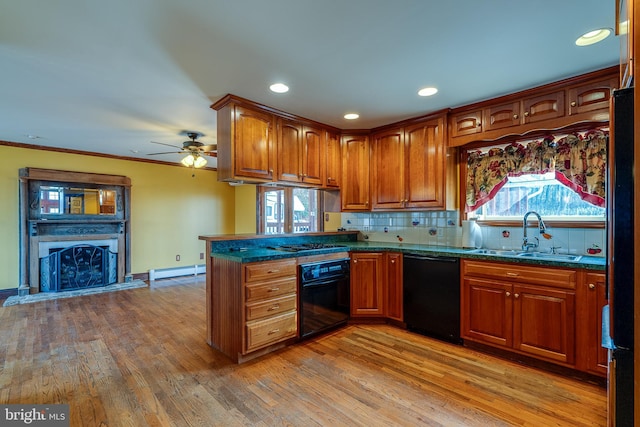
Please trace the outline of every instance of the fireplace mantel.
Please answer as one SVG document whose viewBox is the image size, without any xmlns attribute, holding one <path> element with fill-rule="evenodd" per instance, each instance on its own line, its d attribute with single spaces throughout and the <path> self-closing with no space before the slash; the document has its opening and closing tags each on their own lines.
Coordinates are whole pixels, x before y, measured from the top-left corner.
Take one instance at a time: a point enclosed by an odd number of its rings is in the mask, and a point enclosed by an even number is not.
<svg viewBox="0 0 640 427">
<path fill-rule="evenodd" d="M 123 176 L 32 168 L 20 169 L 20 284 L 18 290 L 19 295 L 23 295 L 40 292 L 40 270 L 41 247 L 55 247 L 57 241 L 61 247 L 73 242 L 94 241 L 98 240 L 113 241 L 117 251 L 117 282 L 124 282 L 130 275 L 130 178 Z"/>
</svg>

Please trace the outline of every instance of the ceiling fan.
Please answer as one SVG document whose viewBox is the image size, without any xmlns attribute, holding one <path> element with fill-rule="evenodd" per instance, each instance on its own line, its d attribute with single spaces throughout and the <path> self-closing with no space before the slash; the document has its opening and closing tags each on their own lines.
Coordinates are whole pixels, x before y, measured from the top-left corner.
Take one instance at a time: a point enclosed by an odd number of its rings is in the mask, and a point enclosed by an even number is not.
<svg viewBox="0 0 640 427">
<path fill-rule="evenodd" d="M 200 168 L 205 166 L 208 162 L 204 156 L 217 157 L 217 144 L 206 145 L 196 140 L 198 137 L 205 136 L 197 132 L 183 132 L 191 139 L 183 142 L 182 147 L 174 145 L 152 141 L 152 143 L 171 147 L 181 150 L 179 151 L 150 153 L 147 155 L 173 154 L 174 153 L 187 155 L 181 160 L 182 164 L 188 167 Z"/>
</svg>

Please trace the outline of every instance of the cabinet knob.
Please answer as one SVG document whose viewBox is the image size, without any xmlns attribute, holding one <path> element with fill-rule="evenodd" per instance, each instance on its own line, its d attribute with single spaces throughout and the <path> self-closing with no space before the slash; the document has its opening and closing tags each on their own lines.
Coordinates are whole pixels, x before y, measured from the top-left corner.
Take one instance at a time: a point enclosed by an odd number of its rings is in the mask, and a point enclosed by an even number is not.
<svg viewBox="0 0 640 427">
<path fill-rule="evenodd" d="M 588 286 L 590 290 L 594 290 L 596 287 L 596 285 L 592 283 L 589 283 Z"/>
<path fill-rule="evenodd" d="M 519 294 L 517 293 L 516 293 L 514 294 L 514 298 L 517 298 L 515 299 L 519 298 Z"/>
<path fill-rule="evenodd" d="M 391 260 L 391 263 L 394 264 L 395 263 L 395 259 Z"/>
<path fill-rule="evenodd" d="M 355 259 L 354 258 L 353 263 L 357 263 L 358 261 L 359 260 Z"/>
<path fill-rule="evenodd" d="M 514 120 L 516 120 L 520 117 L 519 116 L 518 114 L 514 114 L 513 117 Z"/>
<path fill-rule="evenodd" d="M 508 291 L 505 293 L 506 297 L 510 297 L 511 295 L 512 294 Z"/>
<path fill-rule="evenodd" d="M 481 127 L 482 125 L 483 124 L 479 121 L 477 124 L 477 127 Z"/>
<path fill-rule="evenodd" d="M 570 103 L 571 107 L 576 107 L 577 103 L 574 101 L 573 101 Z"/>
<path fill-rule="evenodd" d="M 269 169 L 268 172 L 271 174 L 273 174 L 274 170 L 273 169 Z"/>
<path fill-rule="evenodd" d="M 527 110 L 524 114 L 525 117 L 528 117 L 530 114 Z"/>
</svg>

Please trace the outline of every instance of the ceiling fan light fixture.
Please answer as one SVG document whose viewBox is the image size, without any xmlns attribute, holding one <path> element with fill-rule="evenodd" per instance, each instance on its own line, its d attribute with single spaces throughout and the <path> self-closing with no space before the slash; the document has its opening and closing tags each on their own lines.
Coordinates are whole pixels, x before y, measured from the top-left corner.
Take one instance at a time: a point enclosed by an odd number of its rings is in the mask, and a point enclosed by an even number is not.
<svg viewBox="0 0 640 427">
<path fill-rule="evenodd" d="M 184 166 L 189 167 L 194 166 L 195 159 L 193 155 L 191 154 L 189 154 L 181 160 L 181 162 Z"/>
<path fill-rule="evenodd" d="M 200 168 L 204 167 L 207 163 L 207 161 L 204 157 L 200 156 L 196 156 L 198 157 L 195 157 L 193 165 L 196 168 Z"/>
</svg>

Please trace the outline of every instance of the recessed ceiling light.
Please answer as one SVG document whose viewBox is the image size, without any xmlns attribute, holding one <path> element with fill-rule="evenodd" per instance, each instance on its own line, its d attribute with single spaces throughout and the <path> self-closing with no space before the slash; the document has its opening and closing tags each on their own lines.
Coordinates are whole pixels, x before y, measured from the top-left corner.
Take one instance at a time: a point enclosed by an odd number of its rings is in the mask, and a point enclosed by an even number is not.
<svg viewBox="0 0 640 427">
<path fill-rule="evenodd" d="M 607 28 L 603 28 L 595 30 L 586 33 L 581 36 L 576 40 L 575 44 L 579 46 L 585 46 L 594 44 L 603 40 L 607 38 L 611 32 L 611 30 Z"/>
<path fill-rule="evenodd" d="M 270 90 L 277 93 L 284 93 L 288 92 L 289 88 L 288 86 L 282 83 L 275 83 L 270 86 Z"/>
<path fill-rule="evenodd" d="M 40 139 L 43 138 L 37 135 L 29 134 L 26 136 L 30 139 Z"/>
<path fill-rule="evenodd" d="M 427 96 L 431 96 L 437 93 L 438 91 L 438 89 L 434 87 L 427 87 L 423 88 L 418 91 L 418 95 L 421 96 L 425 97 Z"/>
<path fill-rule="evenodd" d="M 355 113 L 349 113 L 344 115 L 344 118 L 348 120 L 354 120 L 359 118 L 359 114 Z"/>
</svg>

